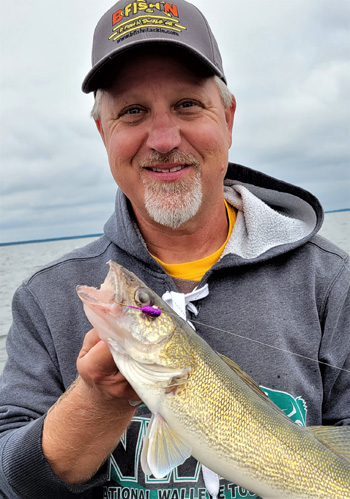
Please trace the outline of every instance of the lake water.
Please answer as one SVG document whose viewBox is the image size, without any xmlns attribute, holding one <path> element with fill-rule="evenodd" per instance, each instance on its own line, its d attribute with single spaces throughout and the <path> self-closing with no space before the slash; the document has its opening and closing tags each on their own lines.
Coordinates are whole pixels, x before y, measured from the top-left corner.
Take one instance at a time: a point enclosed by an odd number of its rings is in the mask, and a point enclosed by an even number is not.
<svg viewBox="0 0 350 499">
<path fill-rule="evenodd" d="M 96 238 L 83 238 L 78 239 L 54 241 L 6 246 L 0 246 L 0 268 L 2 279 L 0 291 L 0 373 L 2 372 L 6 357 L 5 345 L 7 333 L 11 323 L 11 301 L 14 292 L 24 279 L 28 277 L 43 265 L 78 247 L 84 246 Z M 341 211 L 343 212 L 326 213 L 325 221 L 320 233 L 345 250 L 350 254 L 350 211 Z"/>
</svg>

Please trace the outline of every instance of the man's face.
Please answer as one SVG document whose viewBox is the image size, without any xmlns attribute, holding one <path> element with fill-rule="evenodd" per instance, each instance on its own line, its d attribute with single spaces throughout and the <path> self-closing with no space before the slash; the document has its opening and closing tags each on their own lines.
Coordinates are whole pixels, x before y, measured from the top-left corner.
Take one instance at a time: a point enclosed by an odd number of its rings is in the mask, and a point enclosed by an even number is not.
<svg viewBox="0 0 350 499">
<path fill-rule="evenodd" d="M 218 203 L 223 202 L 223 180 L 227 167 L 234 112 L 234 105 L 225 110 L 222 103 L 218 88 L 213 78 L 204 78 L 197 75 L 188 67 L 176 59 L 162 55 L 143 55 L 123 64 L 118 70 L 118 76 L 112 88 L 103 94 L 101 101 L 100 119 L 96 122 L 106 148 L 113 177 L 121 189 L 129 199 L 139 222 L 157 223 L 176 229 L 200 214 L 208 217 L 211 209 Z"/>
</svg>

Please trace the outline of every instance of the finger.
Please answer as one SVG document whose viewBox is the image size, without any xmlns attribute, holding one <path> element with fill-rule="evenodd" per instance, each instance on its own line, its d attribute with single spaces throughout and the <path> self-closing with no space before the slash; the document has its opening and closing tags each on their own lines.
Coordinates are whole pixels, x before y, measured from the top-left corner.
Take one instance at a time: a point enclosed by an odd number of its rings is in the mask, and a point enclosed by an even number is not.
<svg viewBox="0 0 350 499">
<path fill-rule="evenodd" d="M 77 362 L 78 370 L 80 371 L 84 371 L 91 376 L 96 379 L 108 376 L 115 376 L 119 371 L 108 348 L 103 341 L 99 340 L 99 342 L 87 350 L 83 349 L 79 354 Z"/>
<path fill-rule="evenodd" d="M 95 329 L 92 329 L 85 335 L 82 347 L 79 354 L 79 357 L 84 357 L 95 345 L 101 341 Z"/>
<path fill-rule="evenodd" d="M 95 329 L 91 329 L 85 336 L 83 344 L 77 360 L 77 368 L 81 378 L 91 386 L 99 387 L 104 391 L 115 397 L 133 400 L 140 399 L 134 390 L 118 369 L 114 361 L 112 354 L 107 346 L 99 337 Z"/>
<path fill-rule="evenodd" d="M 119 371 L 116 366 L 110 351 L 107 346 L 100 338 L 96 330 L 92 328 L 85 336 L 82 348 L 78 356 L 78 361 L 82 360 L 84 357 L 88 357 L 85 360 L 89 362 L 89 363 L 96 371 L 100 371 L 105 374 L 114 374 Z"/>
</svg>

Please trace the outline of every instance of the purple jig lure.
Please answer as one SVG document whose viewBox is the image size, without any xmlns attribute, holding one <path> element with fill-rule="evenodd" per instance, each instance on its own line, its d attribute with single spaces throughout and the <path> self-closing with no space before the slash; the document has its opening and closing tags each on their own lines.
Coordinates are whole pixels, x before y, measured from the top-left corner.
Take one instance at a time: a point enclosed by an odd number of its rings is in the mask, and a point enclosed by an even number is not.
<svg viewBox="0 0 350 499">
<path fill-rule="evenodd" d="M 114 300 L 115 302 L 116 303 L 122 306 L 130 308 L 139 310 L 146 315 L 152 318 L 156 318 L 160 316 L 161 315 L 161 311 L 158 307 L 152 306 L 145 306 L 139 307 L 128 305 L 121 303 L 118 302 Z"/>
</svg>

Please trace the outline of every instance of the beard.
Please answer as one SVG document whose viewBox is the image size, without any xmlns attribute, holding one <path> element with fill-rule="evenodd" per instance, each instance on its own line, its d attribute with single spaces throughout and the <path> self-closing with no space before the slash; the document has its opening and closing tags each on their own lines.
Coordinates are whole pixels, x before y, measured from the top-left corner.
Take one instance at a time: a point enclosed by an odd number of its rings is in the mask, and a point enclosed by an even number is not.
<svg viewBox="0 0 350 499">
<path fill-rule="evenodd" d="M 179 228 L 197 214 L 202 202 L 202 196 L 201 173 L 199 168 L 199 164 L 194 156 L 185 153 L 177 152 L 166 154 L 154 153 L 145 160 L 140 166 L 156 166 L 160 164 L 173 163 L 184 163 L 194 168 L 194 177 L 174 182 L 163 182 L 146 180 L 141 174 L 141 177 L 145 191 L 145 207 L 148 214 L 155 222 L 174 230 Z"/>
</svg>

